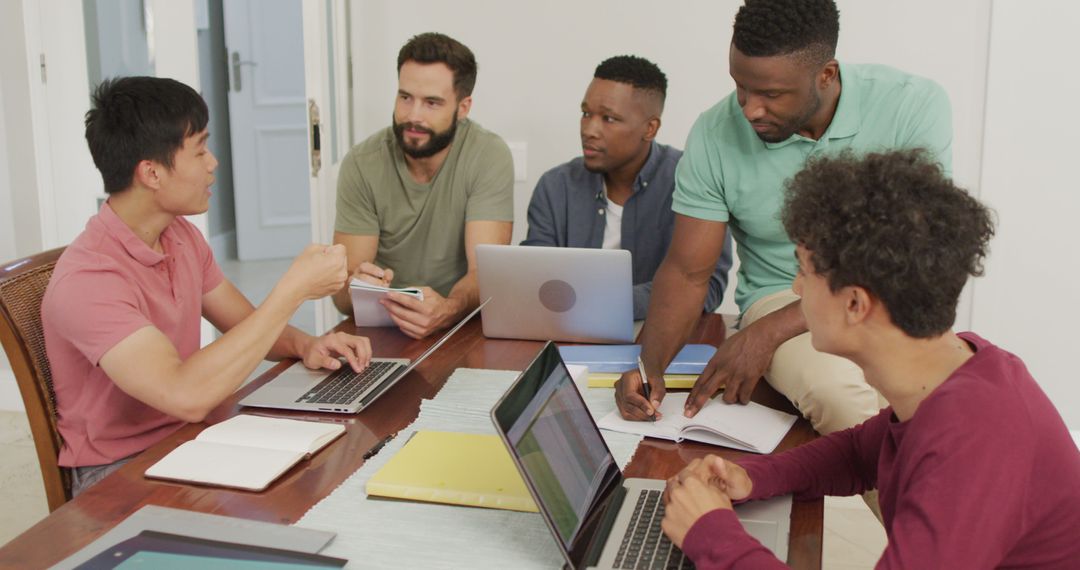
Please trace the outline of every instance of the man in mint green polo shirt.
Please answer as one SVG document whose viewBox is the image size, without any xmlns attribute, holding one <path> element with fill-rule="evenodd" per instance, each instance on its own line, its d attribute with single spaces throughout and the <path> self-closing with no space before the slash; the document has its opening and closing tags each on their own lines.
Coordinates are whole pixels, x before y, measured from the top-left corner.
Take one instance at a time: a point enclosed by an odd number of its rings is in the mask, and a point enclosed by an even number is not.
<svg viewBox="0 0 1080 570">
<path fill-rule="evenodd" d="M 651 389 L 651 399 L 645 399 L 637 370 L 623 374 L 615 394 L 621 412 L 627 419 L 647 419 L 665 395 L 662 372 L 684 343 L 698 315 L 711 268 L 715 265 L 730 226 L 740 261 L 736 299 L 741 312 L 740 330 L 722 344 L 688 396 L 685 414 L 692 417 L 721 388 L 725 402 L 746 403 L 761 376 L 796 405 L 823 435 L 857 425 L 877 412 L 882 404 L 855 364 L 844 358 L 817 352 L 812 345 L 798 298 L 790 289 L 798 269 L 793 246 L 779 220 L 785 182 L 802 169 L 807 157 L 849 150 L 858 153 L 925 146 L 949 172 L 952 134 L 950 106 L 944 90 L 932 81 L 879 65 L 841 65 L 834 57 L 839 27 L 838 13 L 832 0 L 747 0 L 736 16 L 728 66 L 737 90 L 700 116 L 692 129 L 677 171 L 673 209 L 677 215 L 672 244 L 655 278 L 652 299 L 642 337 L 644 365 Z M 852 219 L 851 223 L 875 224 L 874 220 Z"/>
</svg>

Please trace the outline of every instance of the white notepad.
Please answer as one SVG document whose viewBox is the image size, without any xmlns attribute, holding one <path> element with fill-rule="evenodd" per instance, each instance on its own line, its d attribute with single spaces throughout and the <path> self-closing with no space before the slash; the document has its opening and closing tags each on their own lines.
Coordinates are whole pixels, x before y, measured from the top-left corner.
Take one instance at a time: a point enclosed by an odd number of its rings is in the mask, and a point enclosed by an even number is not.
<svg viewBox="0 0 1080 570">
<path fill-rule="evenodd" d="M 301 460 L 310 456 L 344 433 L 345 429 L 342 425 L 249 415 L 239 415 L 203 430 L 195 439 L 183 444 L 145 471 L 145 477 L 260 491 Z"/>
<path fill-rule="evenodd" d="M 421 290 L 417 288 L 392 288 L 375 285 L 354 279 L 349 284 L 351 301 L 353 305 L 354 321 L 357 326 L 374 327 L 385 327 L 396 326 L 386 309 L 379 302 L 387 293 L 392 292 L 402 293 L 423 301 L 423 295 Z"/>
<path fill-rule="evenodd" d="M 603 429 L 679 441 L 686 439 L 763 454 L 772 453 L 796 420 L 796 416 L 775 410 L 753 402 L 746 405 L 730 404 L 714 399 L 709 401 L 694 418 L 684 417 L 684 406 L 689 392 L 667 393 L 659 409 L 662 417 L 655 422 L 643 421 L 629 421 L 622 418 L 617 409 L 598 421 L 598 426 Z"/>
</svg>

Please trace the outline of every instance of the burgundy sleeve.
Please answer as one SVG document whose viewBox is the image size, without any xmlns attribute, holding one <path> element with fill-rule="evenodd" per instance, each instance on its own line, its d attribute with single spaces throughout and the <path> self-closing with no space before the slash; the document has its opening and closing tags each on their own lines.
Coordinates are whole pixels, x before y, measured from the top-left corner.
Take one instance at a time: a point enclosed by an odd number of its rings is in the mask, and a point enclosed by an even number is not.
<svg viewBox="0 0 1080 570">
<path fill-rule="evenodd" d="M 747 470 L 753 485 L 750 501 L 793 493 L 796 500 L 812 500 L 826 495 L 851 496 L 876 488 L 877 464 L 881 443 L 887 432 L 891 408 L 887 408 L 878 415 L 857 426 L 831 434 L 777 455 L 741 457 L 736 462 Z"/>
<path fill-rule="evenodd" d="M 916 451 L 893 471 L 899 495 L 892 521 L 889 543 L 877 568 L 996 568 L 1024 533 L 1025 516 L 1024 507 L 1028 500 L 1031 467 L 1034 463 L 1030 422 L 1021 406 L 1000 405 L 970 398 L 949 407 L 938 405 L 919 409 L 921 425 L 929 429 L 906 433 L 903 448 Z"/>
<path fill-rule="evenodd" d="M 700 570 L 718 570 L 732 568 L 752 568 L 756 569 L 789 568 L 770 551 L 744 530 L 735 513 L 728 509 L 716 509 L 700 517 L 689 530 L 683 542 L 682 550 L 693 561 L 696 568 Z"/>
</svg>

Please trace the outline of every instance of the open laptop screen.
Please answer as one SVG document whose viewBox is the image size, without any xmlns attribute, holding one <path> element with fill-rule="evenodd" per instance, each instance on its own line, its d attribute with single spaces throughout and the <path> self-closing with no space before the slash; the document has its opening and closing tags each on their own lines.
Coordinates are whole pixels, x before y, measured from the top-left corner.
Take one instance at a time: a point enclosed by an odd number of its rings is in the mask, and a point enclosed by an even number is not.
<svg viewBox="0 0 1080 570">
<path fill-rule="evenodd" d="M 621 474 L 558 353 L 554 344 L 550 342 L 493 411 L 494 418 L 505 435 L 528 482 L 538 496 L 538 503 L 561 541 L 566 553 L 580 551 L 580 541 L 591 529 L 582 530 L 583 525 L 593 522 L 595 505 L 606 497 L 614 484 L 621 482 Z"/>
</svg>

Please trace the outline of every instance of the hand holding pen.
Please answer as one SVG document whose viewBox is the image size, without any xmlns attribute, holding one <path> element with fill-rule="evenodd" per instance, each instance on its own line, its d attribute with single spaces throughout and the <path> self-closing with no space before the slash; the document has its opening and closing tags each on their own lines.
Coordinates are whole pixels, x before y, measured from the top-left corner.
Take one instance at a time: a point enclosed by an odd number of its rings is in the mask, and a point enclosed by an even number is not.
<svg viewBox="0 0 1080 570">
<path fill-rule="evenodd" d="M 653 409 L 653 413 L 649 416 L 649 420 L 654 422 L 657 420 L 655 406 L 651 398 L 651 388 L 648 376 L 647 376 L 643 362 L 639 354 L 637 358 L 637 362 L 639 373 L 641 377 L 643 395 L 646 400 Z"/>
</svg>

